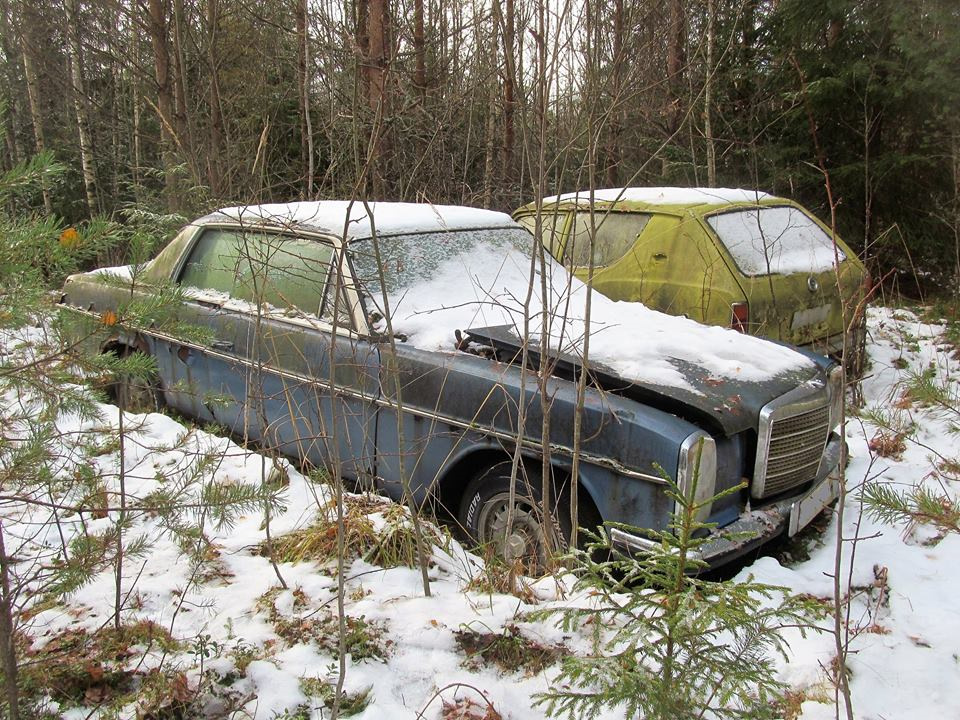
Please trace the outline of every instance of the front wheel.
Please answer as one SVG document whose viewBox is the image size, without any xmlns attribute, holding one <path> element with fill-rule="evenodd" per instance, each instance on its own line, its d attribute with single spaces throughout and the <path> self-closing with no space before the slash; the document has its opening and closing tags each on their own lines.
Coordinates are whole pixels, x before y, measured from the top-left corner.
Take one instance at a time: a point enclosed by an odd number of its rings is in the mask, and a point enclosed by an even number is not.
<svg viewBox="0 0 960 720">
<path fill-rule="evenodd" d="M 542 495 L 535 483 L 531 483 L 519 472 L 515 482 L 512 522 L 509 529 L 510 507 L 511 463 L 501 463 L 480 474 L 468 484 L 461 502 L 459 520 L 470 539 L 478 545 L 491 547 L 496 556 L 511 566 L 518 565 L 526 574 L 541 574 L 550 567 L 550 553 L 544 536 Z M 554 505 L 549 527 L 550 547 L 563 550 L 570 534 L 559 520 Z"/>
</svg>

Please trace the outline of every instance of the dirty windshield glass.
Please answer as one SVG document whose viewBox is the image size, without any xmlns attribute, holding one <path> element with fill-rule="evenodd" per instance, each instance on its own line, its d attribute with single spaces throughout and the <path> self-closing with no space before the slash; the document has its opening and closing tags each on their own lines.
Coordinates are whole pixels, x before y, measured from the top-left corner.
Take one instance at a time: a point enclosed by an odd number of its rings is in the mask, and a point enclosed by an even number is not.
<svg viewBox="0 0 960 720">
<path fill-rule="evenodd" d="M 818 273 L 830 270 L 834 267 L 834 244 L 832 238 L 815 222 L 802 211 L 793 207 L 762 207 L 716 214 L 706 219 L 727 249 L 742 272 L 749 276 L 773 274 Z M 843 251 L 837 248 L 838 257 L 841 262 L 846 259 Z"/>
<path fill-rule="evenodd" d="M 383 285 L 388 297 L 431 279 L 440 267 L 450 261 L 457 260 L 463 263 L 465 281 L 469 281 L 472 255 L 480 248 L 502 249 L 505 256 L 510 249 L 529 253 L 533 241 L 531 235 L 519 228 L 497 228 L 493 229 L 464 230 L 383 237 L 378 239 L 380 257 L 383 267 Z M 351 255 L 357 280 L 368 297 L 381 297 L 380 284 L 372 238 L 356 242 L 351 245 Z"/>
</svg>

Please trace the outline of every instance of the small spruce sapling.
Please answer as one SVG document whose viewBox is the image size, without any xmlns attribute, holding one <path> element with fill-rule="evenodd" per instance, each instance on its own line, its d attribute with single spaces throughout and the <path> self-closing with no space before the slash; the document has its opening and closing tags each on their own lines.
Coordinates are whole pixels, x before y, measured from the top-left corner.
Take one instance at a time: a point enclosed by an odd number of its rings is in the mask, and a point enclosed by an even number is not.
<svg viewBox="0 0 960 720">
<path fill-rule="evenodd" d="M 549 690 L 534 699 L 552 717 L 591 717 L 606 707 L 622 709 L 625 717 L 671 720 L 686 718 L 755 718 L 768 716 L 786 689 L 776 678 L 774 658 L 786 654 L 787 644 L 780 630 L 791 626 L 806 632 L 815 609 L 806 600 L 788 595 L 786 588 L 753 582 L 709 581 L 696 575 L 706 567 L 698 552 L 708 540 L 703 531 L 714 526 L 697 519 L 700 508 L 742 488 L 736 487 L 701 502 L 694 501 L 699 473 L 699 459 L 691 489 L 685 494 L 666 477 L 677 509 L 667 530 L 642 532 L 656 543 L 643 557 L 628 557 L 613 546 L 605 529 L 601 527 L 585 549 L 572 551 L 578 589 L 593 598 L 589 607 L 568 607 L 546 610 L 539 616 L 559 615 L 563 629 L 568 632 L 590 627 L 594 651 L 587 656 L 565 656 Z"/>
</svg>

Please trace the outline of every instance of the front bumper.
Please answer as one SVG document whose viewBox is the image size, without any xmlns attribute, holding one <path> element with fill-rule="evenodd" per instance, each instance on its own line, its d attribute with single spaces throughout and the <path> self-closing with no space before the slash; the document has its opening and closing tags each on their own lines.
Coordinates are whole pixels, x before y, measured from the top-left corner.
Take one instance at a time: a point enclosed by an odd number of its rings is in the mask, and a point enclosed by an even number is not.
<svg viewBox="0 0 960 720">
<path fill-rule="evenodd" d="M 802 494 L 779 500 L 758 509 L 748 509 L 735 521 L 721 528 L 714 528 L 705 542 L 698 547 L 694 556 L 712 568 L 721 566 L 785 533 L 789 536 L 793 536 L 805 527 L 826 507 L 838 497 L 841 485 L 841 470 L 840 465 L 842 442 L 837 434 L 833 434 L 826 448 L 820 470 L 811 487 Z M 610 528 L 610 537 L 613 544 L 631 553 L 641 554 L 660 544 L 619 528 Z"/>
</svg>

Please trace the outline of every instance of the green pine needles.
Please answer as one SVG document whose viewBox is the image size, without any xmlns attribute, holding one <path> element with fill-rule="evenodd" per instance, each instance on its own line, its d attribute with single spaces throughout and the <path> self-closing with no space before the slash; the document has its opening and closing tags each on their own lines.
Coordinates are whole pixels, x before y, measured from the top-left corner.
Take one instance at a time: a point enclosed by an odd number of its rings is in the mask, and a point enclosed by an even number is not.
<svg viewBox="0 0 960 720">
<path fill-rule="evenodd" d="M 156 540 L 164 536 L 175 541 L 189 565 L 188 583 L 197 585 L 219 572 L 217 547 L 206 533 L 227 529 L 244 514 L 281 511 L 286 487 L 277 483 L 241 483 L 215 476 L 227 447 L 197 440 L 190 432 L 172 440 L 168 448 L 144 442 L 150 421 L 137 411 L 156 409 L 147 402 L 156 380 L 156 362 L 147 354 L 116 349 L 116 341 L 144 326 L 186 338 L 205 338 L 209 332 L 180 324 L 176 314 L 183 301 L 176 287 L 157 287 L 148 295 L 134 292 L 146 260 L 159 238 L 152 228 L 95 219 L 74 227 L 29 205 L 41 181 L 49 187 L 62 171 L 46 154 L 0 174 L 0 394 L 5 399 L 0 408 L 0 485 L 4 489 L 0 501 L 0 716 L 14 720 L 37 716 L 48 686 L 35 684 L 35 663 L 26 654 L 38 609 L 53 607 L 94 579 L 110 573 L 114 580 L 114 632 L 121 633 L 136 617 L 136 583 Z M 129 263 L 129 275 L 114 279 L 130 289 L 130 301 L 114 312 L 82 317 L 56 305 L 65 276 L 100 263 L 105 256 Z M 119 412 L 98 404 L 108 388 L 127 411 Z M 157 467 L 142 458 L 149 453 L 166 455 L 167 462 Z"/>
<path fill-rule="evenodd" d="M 564 631 L 589 631 L 594 650 L 588 656 L 565 656 L 550 689 L 536 698 L 535 704 L 543 706 L 550 716 L 588 719 L 604 708 L 623 709 L 624 717 L 672 720 L 691 718 L 774 718 L 785 688 L 776 678 L 774 660 L 786 653 L 787 645 L 780 631 L 786 627 L 809 628 L 814 608 L 804 599 L 787 595 L 785 588 L 752 582 L 710 581 L 696 576 L 705 566 L 697 551 L 705 542 L 703 530 L 711 526 L 697 520 L 699 509 L 736 489 L 699 503 L 690 499 L 696 497 L 696 481 L 686 496 L 673 484 L 672 495 L 678 507 L 668 530 L 645 533 L 658 544 L 643 557 L 630 557 L 615 549 L 602 528 L 585 550 L 573 551 L 580 576 L 576 587 L 590 598 L 589 606 L 546 610 L 541 615 L 559 614 Z"/>
</svg>

